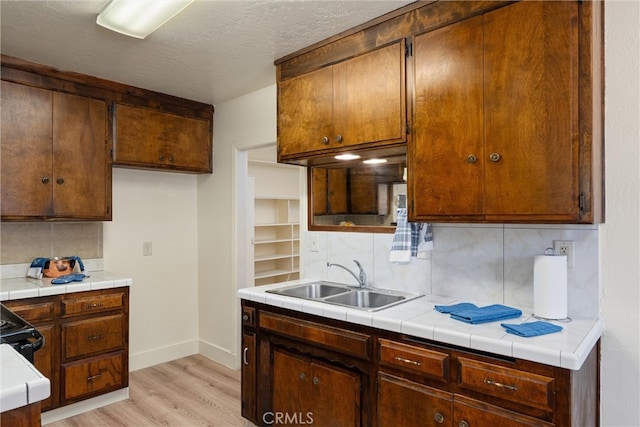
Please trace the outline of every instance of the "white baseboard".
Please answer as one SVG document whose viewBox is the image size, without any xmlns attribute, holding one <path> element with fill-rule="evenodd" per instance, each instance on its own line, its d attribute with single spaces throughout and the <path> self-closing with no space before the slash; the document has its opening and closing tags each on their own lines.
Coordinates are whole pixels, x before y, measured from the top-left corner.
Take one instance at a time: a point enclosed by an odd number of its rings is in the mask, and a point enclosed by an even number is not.
<svg viewBox="0 0 640 427">
<path fill-rule="evenodd" d="M 198 340 L 192 340 L 164 347 L 162 347 L 135 354 L 130 354 L 129 359 L 129 370 L 130 372 L 167 362 L 198 353 Z"/>
<path fill-rule="evenodd" d="M 199 340 L 199 353 L 231 369 L 236 370 L 240 369 L 240 359 L 238 355 L 233 353 L 228 350 L 202 340 Z"/>
<path fill-rule="evenodd" d="M 122 389 L 79 402 L 55 409 L 44 412 L 41 416 L 41 424 L 44 425 L 58 421 L 96 409 L 124 400 L 129 399 L 129 387 Z"/>
</svg>

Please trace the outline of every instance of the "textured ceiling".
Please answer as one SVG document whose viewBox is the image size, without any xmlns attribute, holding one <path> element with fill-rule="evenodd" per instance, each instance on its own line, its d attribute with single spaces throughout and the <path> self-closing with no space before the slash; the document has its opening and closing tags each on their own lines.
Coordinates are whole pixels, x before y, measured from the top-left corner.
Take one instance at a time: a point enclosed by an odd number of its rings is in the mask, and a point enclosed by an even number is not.
<svg viewBox="0 0 640 427">
<path fill-rule="evenodd" d="M 366 1 L 354 0 L 332 1 L 295 0 L 230 1 L 216 0 L 197 0 L 161 28 L 142 41 L 112 32 L 95 24 L 95 18 L 109 0 L 77 1 L 1 1 L 0 6 L 1 53 L 68 71 L 72 71 L 199 101 L 216 104 L 275 83 L 274 60 L 412 2 L 405 0 Z"/>
</svg>

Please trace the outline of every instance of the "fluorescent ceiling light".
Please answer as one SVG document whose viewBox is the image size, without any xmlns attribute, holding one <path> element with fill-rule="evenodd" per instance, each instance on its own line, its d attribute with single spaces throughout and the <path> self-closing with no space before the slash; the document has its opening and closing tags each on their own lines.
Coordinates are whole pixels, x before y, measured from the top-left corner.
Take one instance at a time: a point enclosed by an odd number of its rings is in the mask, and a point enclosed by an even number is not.
<svg viewBox="0 0 640 427">
<path fill-rule="evenodd" d="M 143 39 L 171 19 L 195 0 L 112 0 L 98 16 L 96 22 L 97 24 L 116 32 L 136 38 Z"/>
<path fill-rule="evenodd" d="M 336 154 L 335 159 L 340 160 L 350 160 L 359 159 L 360 157 L 359 155 L 351 154 L 347 153 L 345 154 L 337 155 Z"/>
<path fill-rule="evenodd" d="M 379 164 L 386 163 L 387 161 L 387 159 L 377 158 L 371 158 L 373 159 L 364 160 L 363 163 L 366 164 Z"/>
</svg>

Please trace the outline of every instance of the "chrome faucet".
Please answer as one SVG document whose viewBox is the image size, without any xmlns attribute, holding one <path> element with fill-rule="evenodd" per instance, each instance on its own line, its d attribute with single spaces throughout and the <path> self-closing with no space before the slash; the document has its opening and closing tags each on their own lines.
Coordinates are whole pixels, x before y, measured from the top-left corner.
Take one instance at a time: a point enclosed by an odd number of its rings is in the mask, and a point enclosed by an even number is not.
<svg viewBox="0 0 640 427">
<path fill-rule="evenodd" d="M 351 274 L 358 282 L 359 287 L 363 288 L 367 287 L 367 277 L 365 272 L 362 266 L 358 261 L 354 259 L 353 261 L 357 266 L 359 270 L 359 274 L 357 275 L 350 269 L 340 264 L 327 262 L 327 267 L 336 266 L 341 268 L 345 270 Z"/>
</svg>

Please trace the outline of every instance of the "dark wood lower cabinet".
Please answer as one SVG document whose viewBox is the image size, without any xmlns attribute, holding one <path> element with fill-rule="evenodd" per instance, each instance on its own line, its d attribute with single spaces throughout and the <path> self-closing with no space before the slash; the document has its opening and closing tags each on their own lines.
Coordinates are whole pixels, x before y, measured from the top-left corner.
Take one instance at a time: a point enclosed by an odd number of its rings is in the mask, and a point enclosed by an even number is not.
<svg viewBox="0 0 640 427">
<path fill-rule="evenodd" d="M 282 419 L 288 425 L 299 425 L 312 424 L 324 426 L 360 426 L 361 379 L 359 375 L 344 369 L 301 356 L 294 355 L 278 349 L 273 351 L 273 376 L 272 391 L 274 420 Z"/>
<path fill-rule="evenodd" d="M 580 370 L 570 370 L 525 360 L 484 353 L 378 329 L 243 300 L 243 338 L 242 415 L 257 425 L 377 426 L 522 427 L 586 427 L 599 425 L 599 342 L 592 350 Z"/>
</svg>

